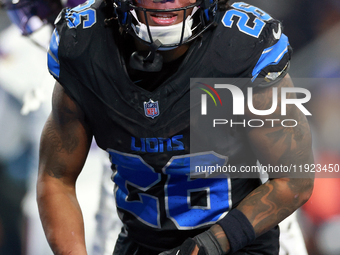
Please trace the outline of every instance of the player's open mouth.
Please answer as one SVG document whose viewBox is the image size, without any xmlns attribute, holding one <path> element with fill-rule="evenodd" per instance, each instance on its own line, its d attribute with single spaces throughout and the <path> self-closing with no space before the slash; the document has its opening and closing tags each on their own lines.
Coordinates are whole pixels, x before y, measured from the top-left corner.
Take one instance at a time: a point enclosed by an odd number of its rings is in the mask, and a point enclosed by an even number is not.
<svg viewBox="0 0 340 255">
<path fill-rule="evenodd" d="M 150 15 L 152 16 L 151 17 L 152 21 L 158 25 L 170 25 L 174 23 L 177 19 L 177 14 L 171 13 L 154 13 Z"/>
</svg>

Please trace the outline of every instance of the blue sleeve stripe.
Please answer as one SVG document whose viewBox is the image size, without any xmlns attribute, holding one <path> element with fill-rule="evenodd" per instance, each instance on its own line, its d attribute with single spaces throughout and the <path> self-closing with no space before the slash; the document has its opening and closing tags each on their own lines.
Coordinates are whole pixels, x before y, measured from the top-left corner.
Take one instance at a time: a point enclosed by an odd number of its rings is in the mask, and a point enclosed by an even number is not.
<svg viewBox="0 0 340 255">
<path fill-rule="evenodd" d="M 263 51 L 261 56 L 253 70 L 252 75 L 253 76 L 252 81 L 253 81 L 264 68 L 270 65 L 274 65 L 278 64 L 283 57 L 288 51 L 288 47 L 289 43 L 288 38 L 286 35 L 282 34 L 278 42 L 274 45 L 264 50 Z"/>
<path fill-rule="evenodd" d="M 59 78 L 60 68 L 59 60 L 58 55 L 59 39 L 59 35 L 56 29 L 53 32 L 51 39 L 49 48 L 48 53 L 48 65 L 49 71 L 55 78 Z"/>
</svg>

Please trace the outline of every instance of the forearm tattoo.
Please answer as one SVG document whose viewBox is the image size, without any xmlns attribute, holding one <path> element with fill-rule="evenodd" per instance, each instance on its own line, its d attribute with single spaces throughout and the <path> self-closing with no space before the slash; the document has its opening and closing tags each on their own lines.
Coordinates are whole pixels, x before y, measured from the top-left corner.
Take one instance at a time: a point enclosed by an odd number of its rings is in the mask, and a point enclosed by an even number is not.
<svg viewBox="0 0 340 255">
<path fill-rule="evenodd" d="M 238 209 L 246 213 L 250 222 L 253 226 L 256 234 L 259 235 L 267 231 L 295 211 L 301 205 L 306 202 L 306 196 L 300 196 L 300 194 L 312 188 L 312 181 L 309 179 L 291 179 L 287 182 L 278 182 L 274 180 L 269 181 L 255 190 L 242 201 L 238 207 Z M 286 195 L 287 191 L 283 192 L 283 189 L 287 189 L 291 196 Z"/>
<path fill-rule="evenodd" d="M 210 229 L 211 231 L 214 235 L 218 241 L 224 253 L 227 253 L 229 250 L 230 249 L 228 239 L 227 241 L 226 235 L 222 228 L 218 225 L 213 225 Z"/>
</svg>

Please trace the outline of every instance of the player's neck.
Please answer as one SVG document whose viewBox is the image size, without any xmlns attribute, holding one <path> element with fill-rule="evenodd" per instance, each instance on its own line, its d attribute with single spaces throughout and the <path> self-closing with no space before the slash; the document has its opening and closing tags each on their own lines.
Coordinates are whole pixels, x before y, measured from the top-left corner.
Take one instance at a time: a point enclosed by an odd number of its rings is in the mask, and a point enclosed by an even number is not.
<svg viewBox="0 0 340 255">
<path fill-rule="evenodd" d="M 176 60 L 185 54 L 189 47 L 189 45 L 187 44 L 183 45 L 182 45 L 174 49 L 167 51 L 159 51 L 159 52 L 163 57 L 163 59 L 164 63 L 168 63 Z"/>
<path fill-rule="evenodd" d="M 163 51 L 158 51 L 162 56 L 163 57 L 163 61 L 164 63 L 168 63 L 176 60 L 185 54 L 189 47 L 189 45 L 188 44 L 184 44 L 171 50 Z M 149 47 L 143 44 L 136 40 L 135 41 L 135 42 L 137 50 L 144 51 L 145 51 L 149 50 Z"/>
</svg>

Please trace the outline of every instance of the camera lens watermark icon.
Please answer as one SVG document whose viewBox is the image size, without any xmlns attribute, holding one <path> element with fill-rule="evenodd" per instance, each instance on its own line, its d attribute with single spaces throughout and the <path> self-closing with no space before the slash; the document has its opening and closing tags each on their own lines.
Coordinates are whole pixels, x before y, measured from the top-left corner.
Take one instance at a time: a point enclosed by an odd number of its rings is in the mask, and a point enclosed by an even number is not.
<svg viewBox="0 0 340 255">
<path fill-rule="evenodd" d="M 207 95 L 208 94 L 212 99 L 214 102 L 215 106 L 217 106 L 217 103 L 214 96 L 208 89 L 209 89 L 215 94 L 219 101 L 221 106 L 223 105 L 220 97 L 216 90 L 211 86 L 207 84 L 199 82 L 198 83 L 200 84 L 206 87 L 207 88 L 201 88 L 200 86 L 200 89 L 207 93 L 201 95 L 201 103 L 202 101 L 201 108 L 201 113 L 202 115 L 206 115 L 207 113 Z"/>
</svg>

